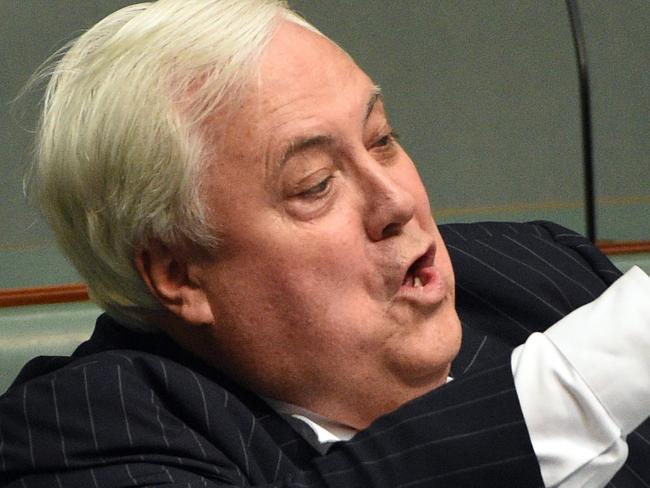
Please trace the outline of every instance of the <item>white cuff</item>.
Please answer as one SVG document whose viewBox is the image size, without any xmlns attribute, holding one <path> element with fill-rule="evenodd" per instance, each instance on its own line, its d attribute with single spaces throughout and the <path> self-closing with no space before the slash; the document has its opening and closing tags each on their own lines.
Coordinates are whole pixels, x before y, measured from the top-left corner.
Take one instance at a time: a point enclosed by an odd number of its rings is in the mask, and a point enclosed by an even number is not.
<svg viewBox="0 0 650 488">
<path fill-rule="evenodd" d="M 631 432 L 650 415 L 650 279 L 639 267 L 633 267 L 592 303 L 578 309 L 546 331 L 545 335 L 558 347 L 600 400 L 625 435 Z"/>
<path fill-rule="evenodd" d="M 594 476 L 594 469 L 583 470 L 598 459 L 599 455 L 616 447 L 621 439 L 621 431 L 576 371 L 556 347 L 542 333 L 534 333 L 524 344 L 513 351 L 512 360 L 513 373 L 518 397 L 544 482 L 546 487 L 597 487 L 605 484 L 582 484 L 586 478 Z M 601 460 L 596 477 L 610 479 L 621 466 L 627 457 L 627 447 L 623 444 L 614 451 L 623 455 Z"/>
<path fill-rule="evenodd" d="M 638 268 L 633 268 L 593 302 L 574 311 L 544 333 L 531 335 L 527 341 L 512 352 L 512 367 L 518 396 L 546 487 L 603 487 L 624 463 L 628 451 L 623 438 L 650 415 L 650 279 Z"/>
</svg>

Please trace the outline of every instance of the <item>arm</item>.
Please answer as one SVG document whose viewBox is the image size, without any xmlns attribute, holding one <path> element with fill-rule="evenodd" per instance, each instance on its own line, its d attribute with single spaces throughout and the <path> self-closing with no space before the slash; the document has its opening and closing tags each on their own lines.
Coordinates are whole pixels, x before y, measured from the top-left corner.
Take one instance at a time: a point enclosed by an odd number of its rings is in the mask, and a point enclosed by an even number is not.
<svg viewBox="0 0 650 488">
<path fill-rule="evenodd" d="M 381 419 L 350 442 L 336 447 L 330 454 L 300 468 L 288 458 L 266 428 L 264 418 L 255 418 L 247 407 L 209 379 L 170 361 L 162 362 L 157 357 L 124 351 L 89 356 L 64 368 L 15 387 L 0 401 L 0 425 L 3 467 L 0 485 L 16 486 L 83 486 L 134 486 L 272 486 L 373 487 L 422 486 L 456 487 L 481 478 L 483 486 L 502 487 L 506 475 L 513 486 L 539 486 L 539 472 L 519 407 L 508 363 L 458 380 L 457 384 L 445 386 L 408 404 Z"/>
<path fill-rule="evenodd" d="M 469 364 L 480 366 L 490 344 L 519 344 L 531 333 L 545 330 L 575 308 L 590 302 L 604 291 L 606 287 L 619 277 L 620 273 L 602 253 L 585 238 L 574 232 L 549 222 L 536 222 L 529 224 L 490 223 L 483 224 L 453 225 L 451 229 L 445 231 L 445 238 L 449 242 L 459 282 L 459 311 L 468 332 L 467 350 L 461 351 L 460 372 Z M 630 452 L 629 459 L 614 481 L 616 486 L 638 486 L 640 479 L 650 480 L 647 459 L 650 454 L 650 422 L 645 422 L 629 438 Z M 535 379 L 523 375 L 532 387 L 528 390 L 536 400 L 526 403 L 526 399 L 522 398 L 523 408 L 528 421 L 527 404 L 548 405 L 548 399 L 543 397 L 540 401 Z M 590 337 L 591 321 L 582 321 L 578 327 L 583 336 Z M 546 337 L 537 335 L 527 345 L 528 353 L 535 349 L 530 347 L 533 342 L 541 343 Z M 522 397 L 526 396 L 521 378 L 517 385 Z M 563 476 L 544 477 L 558 481 Z M 550 369 L 556 367 L 558 361 L 551 361 Z M 499 354 L 505 348 L 491 348 Z M 531 433 L 535 447 L 535 434 L 533 426 Z M 554 413 L 547 409 L 548 420 Z M 487 336 L 485 347 L 479 348 Z M 575 343 L 587 346 L 584 340 Z M 556 455 L 568 450 L 556 450 Z M 544 422 L 547 428 L 553 421 Z"/>
<path fill-rule="evenodd" d="M 639 268 L 633 268 L 595 301 L 576 310 L 542 334 L 535 334 L 513 352 L 512 362 L 517 390 L 545 482 L 546 487 L 603 487 L 622 466 L 628 454 L 625 438 L 650 415 L 650 302 L 650 279 Z"/>
</svg>

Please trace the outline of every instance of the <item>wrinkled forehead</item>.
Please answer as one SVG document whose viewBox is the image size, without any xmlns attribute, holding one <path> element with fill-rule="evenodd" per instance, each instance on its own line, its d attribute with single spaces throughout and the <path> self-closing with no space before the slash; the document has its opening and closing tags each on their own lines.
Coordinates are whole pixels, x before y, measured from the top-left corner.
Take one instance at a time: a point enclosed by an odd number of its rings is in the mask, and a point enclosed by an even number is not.
<svg viewBox="0 0 650 488">
<path fill-rule="evenodd" d="M 237 142 L 247 147 L 256 137 L 272 135 L 274 140 L 284 134 L 286 129 L 303 131 L 322 130 L 318 125 L 345 116 L 359 118 L 357 112 L 361 110 L 363 118 L 370 99 L 374 102 L 378 97 L 379 89 L 346 52 L 328 38 L 293 22 L 284 20 L 280 22 L 269 39 L 257 62 L 256 71 L 242 96 L 221 113 L 220 123 L 210 128 L 218 131 L 219 139 Z M 341 107 L 347 107 L 349 113 L 341 113 Z"/>
<path fill-rule="evenodd" d="M 356 141 L 355 137 L 361 134 L 373 108 L 381 98 L 377 87 L 343 50 L 327 38 L 289 22 L 280 25 L 268 43 L 259 60 L 257 77 L 248 90 L 246 99 L 232 110 L 211 129 L 217 133 L 216 152 L 210 162 L 216 170 L 209 182 L 203 184 L 212 186 L 208 192 L 217 192 L 225 185 L 242 175 L 265 182 L 257 190 L 261 199 L 264 186 L 272 185 L 292 150 L 308 147 L 337 147 L 340 151 Z M 383 110 L 374 110 L 377 119 L 383 119 Z"/>
<path fill-rule="evenodd" d="M 351 110 L 361 102 L 365 107 L 370 91 L 376 91 L 375 85 L 346 52 L 325 36 L 313 32 L 290 22 L 284 22 L 279 26 L 260 57 L 258 79 L 255 88 L 251 93 L 251 97 L 257 99 L 254 108 L 261 117 L 283 124 L 299 117 L 305 122 L 316 122 L 327 117 L 331 110 L 340 108 L 341 103 L 347 104 Z"/>
<path fill-rule="evenodd" d="M 317 77 L 321 79 L 322 86 L 329 86 L 341 76 L 345 77 L 359 68 L 349 54 L 329 38 L 317 32 L 312 31 L 290 21 L 281 21 L 271 36 L 261 55 L 259 62 L 259 77 L 267 85 L 278 85 L 282 87 L 301 88 L 305 79 Z"/>
</svg>

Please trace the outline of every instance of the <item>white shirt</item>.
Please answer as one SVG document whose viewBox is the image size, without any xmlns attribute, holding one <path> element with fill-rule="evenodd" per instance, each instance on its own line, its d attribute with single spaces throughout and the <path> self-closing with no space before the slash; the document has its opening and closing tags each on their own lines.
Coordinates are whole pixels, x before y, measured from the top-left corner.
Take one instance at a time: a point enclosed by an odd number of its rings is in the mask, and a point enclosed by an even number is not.
<svg viewBox="0 0 650 488">
<path fill-rule="evenodd" d="M 650 279 L 639 267 L 633 267 L 596 300 L 574 311 L 544 332 L 532 334 L 526 342 L 513 351 L 511 362 L 516 390 L 546 488 L 602 488 L 624 464 L 627 454 L 625 437 L 650 415 Z M 349 439 L 357 432 L 352 428 L 325 418 L 305 409 L 273 400 L 267 400 L 276 411 L 290 416 L 310 428 L 301 430 L 303 435 L 320 453 L 325 453 L 332 443 Z"/>
<path fill-rule="evenodd" d="M 545 332 L 531 335 L 527 341 L 512 352 L 512 367 L 518 396 L 546 487 L 579 488 L 597 488 L 605 486 L 625 462 L 627 451 L 625 437 L 650 415 L 650 278 L 635 266 L 593 302 L 574 311 Z"/>
</svg>

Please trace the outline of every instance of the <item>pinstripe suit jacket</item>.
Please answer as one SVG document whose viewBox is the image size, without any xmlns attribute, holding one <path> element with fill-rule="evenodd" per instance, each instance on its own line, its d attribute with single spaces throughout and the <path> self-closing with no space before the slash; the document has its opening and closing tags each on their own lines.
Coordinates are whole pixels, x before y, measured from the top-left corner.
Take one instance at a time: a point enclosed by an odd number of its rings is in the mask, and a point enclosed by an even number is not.
<svg viewBox="0 0 650 488">
<path fill-rule="evenodd" d="M 554 224 L 544 223 L 521 224 L 489 223 L 441 226 L 457 273 L 458 305 L 464 331 L 463 345 L 452 370 L 456 380 L 384 416 L 349 442 L 337 444 L 326 456 L 319 456 L 288 423 L 255 396 L 182 351 L 164 337 L 130 333 L 105 316 L 99 318 L 94 335 L 70 357 L 37 358 L 28 364 L 0 403 L 0 485 L 15 487 L 217 486 L 350 487 L 538 487 L 543 485 L 516 395 L 509 363 L 512 348 L 524 341 L 531 332 L 544 329 L 570 311 L 600 294 L 620 274 L 609 261 L 583 238 Z M 647 422 L 630 437 L 631 457 L 610 486 L 619 488 L 649 486 L 650 426 Z"/>
</svg>

